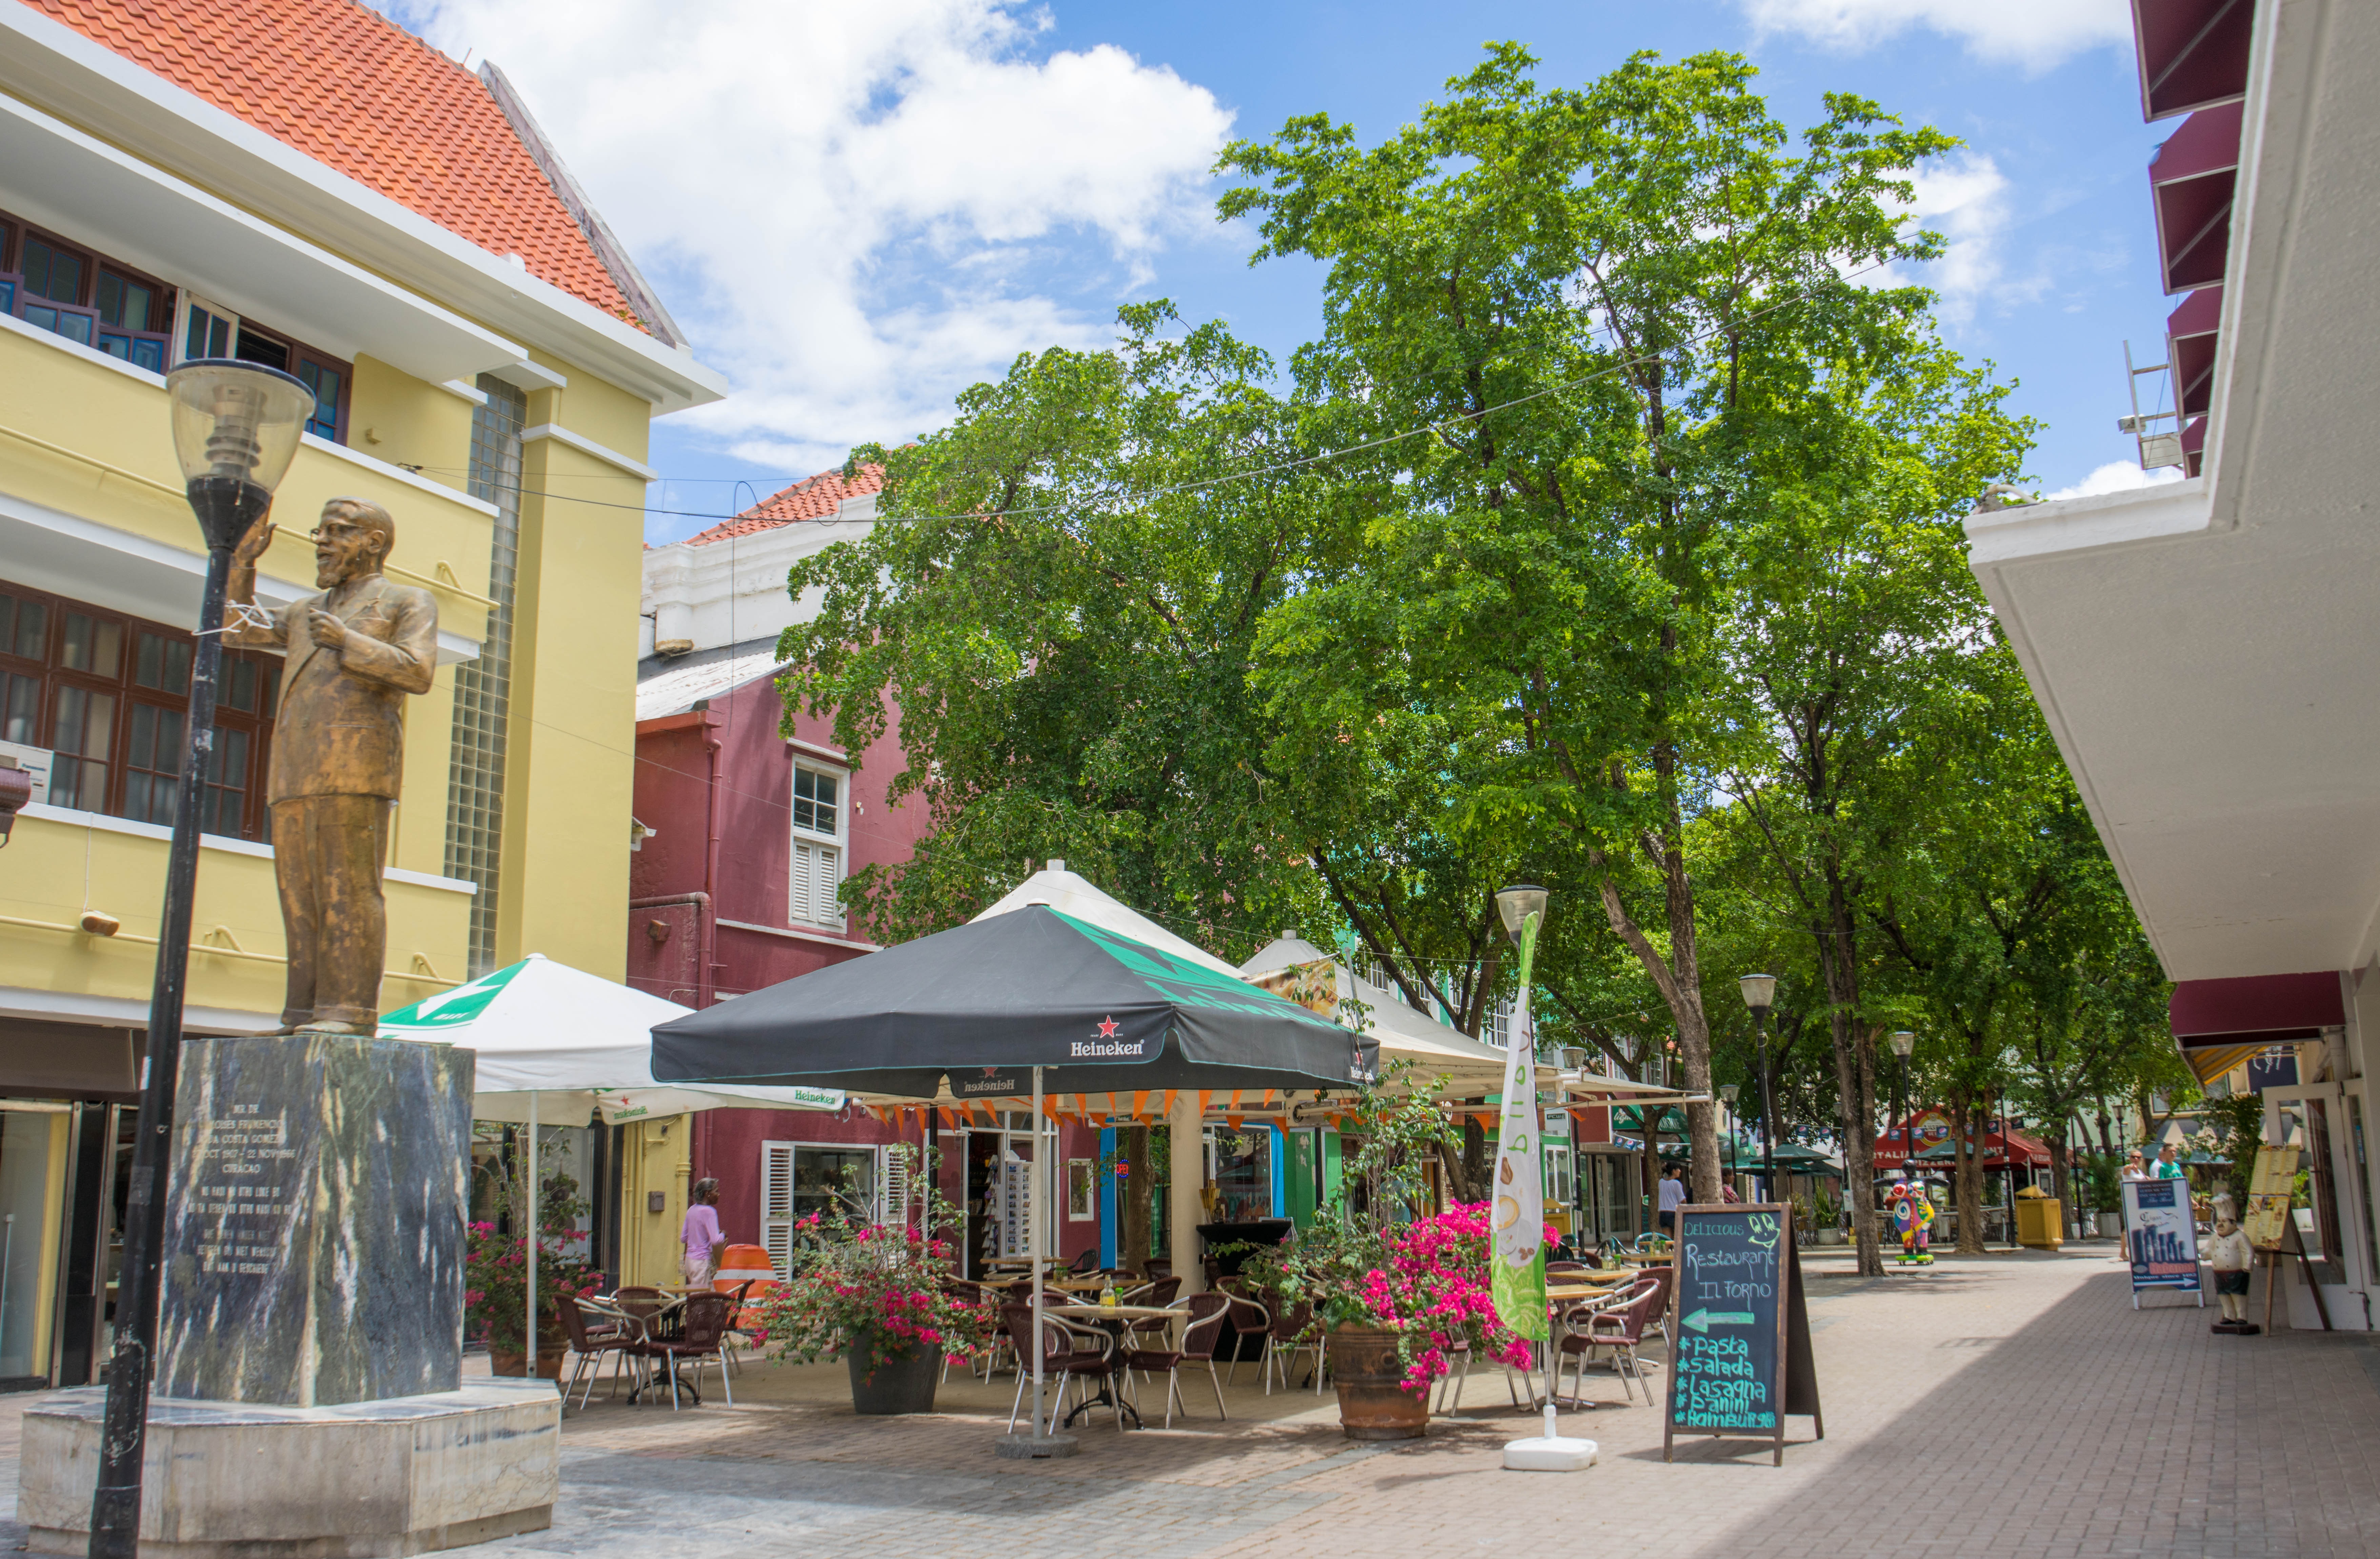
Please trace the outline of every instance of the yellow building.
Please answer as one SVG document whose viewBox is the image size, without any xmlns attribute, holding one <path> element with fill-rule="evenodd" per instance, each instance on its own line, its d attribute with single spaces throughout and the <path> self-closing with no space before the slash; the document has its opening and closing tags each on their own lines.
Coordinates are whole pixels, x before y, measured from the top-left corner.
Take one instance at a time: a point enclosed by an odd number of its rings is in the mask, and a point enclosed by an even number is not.
<svg viewBox="0 0 2380 1559">
<path fill-rule="evenodd" d="M 83 1381 L 107 1347 L 107 1315 L 203 554 L 172 457 L 162 371 L 185 356 L 237 356 L 290 371 L 316 389 L 320 408 L 275 503 L 282 531 L 261 566 L 260 598 L 273 603 L 312 591 L 308 530 L 326 498 L 356 493 L 385 505 L 399 523 L 390 574 L 435 593 L 442 621 L 435 687 L 407 704 L 406 782 L 385 873 L 390 934 L 382 1008 L 416 1000 L 535 950 L 611 979 L 622 974 L 643 501 L 650 420 L 722 394 L 495 67 L 472 73 L 350 0 L 152 0 L 138 7 L 79 0 L 0 1 L 0 756 L 34 773 L 37 792 L 0 856 L 0 1386 Z M 200 868 L 187 1027 L 196 1033 L 256 1031 L 278 1022 L 285 966 L 263 789 L 279 660 L 237 652 L 228 666 Z"/>
</svg>

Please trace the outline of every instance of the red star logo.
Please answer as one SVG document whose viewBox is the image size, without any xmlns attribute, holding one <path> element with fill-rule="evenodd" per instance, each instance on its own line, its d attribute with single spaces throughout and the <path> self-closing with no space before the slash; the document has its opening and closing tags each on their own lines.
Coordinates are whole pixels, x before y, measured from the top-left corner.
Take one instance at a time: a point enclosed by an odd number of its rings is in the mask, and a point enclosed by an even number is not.
<svg viewBox="0 0 2380 1559">
<path fill-rule="evenodd" d="M 1103 1020 L 1098 1027 L 1099 1036 L 1103 1039 L 1111 1039 L 1116 1035 L 1119 1026 L 1111 1017 Z"/>
</svg>

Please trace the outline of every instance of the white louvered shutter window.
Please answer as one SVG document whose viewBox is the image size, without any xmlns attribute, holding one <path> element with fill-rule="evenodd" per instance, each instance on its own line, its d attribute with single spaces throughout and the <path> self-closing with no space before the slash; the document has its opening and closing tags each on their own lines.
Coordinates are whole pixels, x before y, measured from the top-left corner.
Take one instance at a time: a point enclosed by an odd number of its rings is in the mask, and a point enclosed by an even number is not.
<svg viewBox="0 0 2380 1559">
<path fill-rule="evenodd" d="M 793 772 L 788 916 L 795 922 L 842 927 L 845 918 L 836 897 L 843 874 L 843 776 L 796 764 Z"/>
<path fill-rule="evenodd" d="M 761 1152 L 762 1242 L 771 1265 L 782 1281 L 790 1277 L 790 1252 L 794 1222 L 795 1144 L 783 1142 L 763 1142 Z"/>
<path fill-rule="evenodd" d="M 880 1222 L 893 1225 L 906 1224 L 908 1205 L 912 1192 L 911 1162 L 915 1150 L 905 1144 L 888 1144 L 880 1150 L 881 1163 L 878 1178 L 880 1190 L 878 1217 Z"/>
</svg>

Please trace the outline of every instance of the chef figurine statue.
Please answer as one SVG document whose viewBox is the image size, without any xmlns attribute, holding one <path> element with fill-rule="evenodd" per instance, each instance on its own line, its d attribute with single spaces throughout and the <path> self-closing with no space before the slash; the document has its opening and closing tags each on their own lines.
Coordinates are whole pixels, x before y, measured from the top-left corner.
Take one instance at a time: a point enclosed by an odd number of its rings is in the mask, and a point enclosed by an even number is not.
<svg viewBox="0 0 2380 1559">
<path fill-rule="evenodd" d="M 1920 1183 L 1913 1183 L 1896 1171 L 1896 1180 L 1886 1199 L 1892 1212 L 1895 1228 L 1901 1241 L 1900 1265 L 1932 1264 L 1928 1243 L 1928 1230 L 1937 1213 Z"/>
<path fill-rule="evenodd" d="M 2229 1197 L 2219 1198 L 2213 1236 L 2205 1247 L 2223 1318 L 2211 1328 L 2215 1333 L 2255 1336 L 2262 1329 L 2246 1319 L 2252 1269 L 2254 1262 L 2254 1249 L 2235 1219 Z"/>
</svg>

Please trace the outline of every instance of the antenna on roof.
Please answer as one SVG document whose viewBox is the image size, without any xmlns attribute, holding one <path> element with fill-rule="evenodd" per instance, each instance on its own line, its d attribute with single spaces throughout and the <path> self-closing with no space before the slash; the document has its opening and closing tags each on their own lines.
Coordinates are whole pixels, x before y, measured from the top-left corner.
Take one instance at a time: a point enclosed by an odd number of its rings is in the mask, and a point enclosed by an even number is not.
<svg viewBox="0 0 2380 1559">
<path fill-rule="evenodd" d="M 2158 410 L 2143 414 L 2140 408 L 2137 381 L 2143 374 L 2167 372 L 2170 363 L 2161 362 L 2146 366 L 2134 366 L 2128 339 L 2124 345 L 2131 414 L 2119 419 L 2119 431 L 2136 436 L 2141 468 L 2144 470 L 2185 466 L 2177 410 Z M 2155 423 L 2168 419 L 2175 420 L 2177 426 L 2170 430 L 2152 431 Z M 2160 389 L 2158 399 L 2163 400 L 2168 384 Z"/>
</svg>

